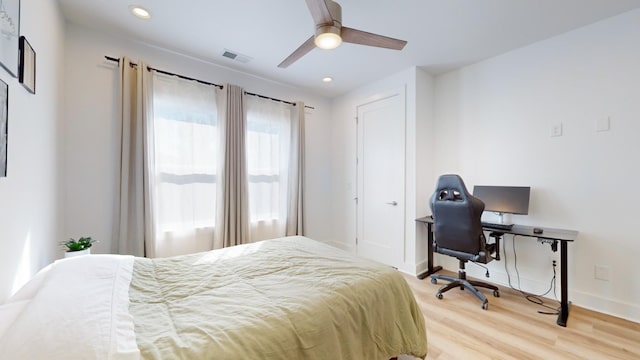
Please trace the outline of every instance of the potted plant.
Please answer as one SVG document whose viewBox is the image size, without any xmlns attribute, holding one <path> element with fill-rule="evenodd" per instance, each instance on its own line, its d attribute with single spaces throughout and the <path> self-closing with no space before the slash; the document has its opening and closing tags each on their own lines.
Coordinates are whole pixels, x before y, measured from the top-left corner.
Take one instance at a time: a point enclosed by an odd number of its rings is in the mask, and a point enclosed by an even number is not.
<svg viewBox="0 0 640 360">
<path fill-rule="evenodd" d="M 65 258 L 70 257 L 82 255 L 86 255 L 90 254 L 90 249 L 93 243 L 97 241 L 89 237 L 82 237 L 77 240 L 71 238 L 67 241 L 62 244 L 68 249 L 65 254 Z"/>
</svg>

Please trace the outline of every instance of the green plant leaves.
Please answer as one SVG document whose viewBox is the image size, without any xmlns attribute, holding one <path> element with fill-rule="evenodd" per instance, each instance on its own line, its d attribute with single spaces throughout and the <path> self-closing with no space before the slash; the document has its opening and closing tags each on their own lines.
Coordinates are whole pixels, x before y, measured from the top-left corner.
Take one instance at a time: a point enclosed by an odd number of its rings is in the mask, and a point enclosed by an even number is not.
<svg viewBox="0 0 640 360">
<path fill-rule="evenodd" d="M 82 237 L 77 240 L 71 238 L 67 241 L 63 243 L 66 247 L 67 247 L 68 251 L 79 251 L 84 250 L 91 247 L 93 243 L 97 241 L 98 240 L 94 240 L 90 237 Z"/>
</svg>

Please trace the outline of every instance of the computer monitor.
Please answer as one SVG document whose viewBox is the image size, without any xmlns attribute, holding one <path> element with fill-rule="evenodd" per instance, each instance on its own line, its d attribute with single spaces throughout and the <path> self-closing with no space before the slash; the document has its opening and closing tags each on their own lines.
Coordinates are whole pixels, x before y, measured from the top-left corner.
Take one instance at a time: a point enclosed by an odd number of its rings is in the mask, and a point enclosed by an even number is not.
<svg viewBox="0 0 640 360">
<path fill-rule="evenodd" d="M 495 212 L 499 214 L 512 214 L 527 215 L 529 209 L 530 191 L 530 187 L 500 186 L 474 186 L 473 195 L 481 200 L 485 203 L 485 211 Z"/>
</svg>

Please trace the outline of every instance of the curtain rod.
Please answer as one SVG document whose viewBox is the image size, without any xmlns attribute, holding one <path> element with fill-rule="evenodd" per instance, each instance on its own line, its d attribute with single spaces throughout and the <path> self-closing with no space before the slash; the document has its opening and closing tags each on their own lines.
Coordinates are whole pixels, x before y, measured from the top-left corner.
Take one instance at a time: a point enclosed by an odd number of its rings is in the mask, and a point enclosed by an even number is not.
<svg viewBox="0 0 640 360">
<path fill-rule="evenodd" d="M 192 78 L 177 74 L 158 69 L 148 66 L 147 67 L 148 71 L 153 70 L 159 73 L 165 74 L 166 75 L 175 76 L 183 79 L 197 82 L 203 84 L 217 87 L 223 90 L 223 86 L 214 83 L 203 81 L 198 79 Z M 120 59 L 107 56 L 105 56 L 106 59 L 110 61 L 117 62 L 118 62 L 118 64 Z M 137 67 L 137 64 L 133 63 L 131 63 L 132 68 L 133 67 Z"/>
<path fill-rule="evenodd" d="M 208 82 L 201 80 L 184 76 L 179 74 L 173 73 L 155 68 L 147 66 L 148 71 L 153 70 L 159 73 L 167 75 L 174 76 L 187 80 L 194 81 L 203 84 L 217 87 L 223 90 L 223 85 L 219 85 L 214 83 Z M 284 103 L 294 106 L 297 104 L 289 101 L 288 101 L 270 97 L 250 92 L 244 91 L 245 94 Z M 119 63 L 119 60 L 120 59 L 108 56 L 104 56 L 107 60 Z M 314 109 L 314 107 L 308 106 L 305 105 L 305 108 Z M 138 64 L 132 63 L 131 64 L 132 67 L 136 67 Z"/>
</svg>

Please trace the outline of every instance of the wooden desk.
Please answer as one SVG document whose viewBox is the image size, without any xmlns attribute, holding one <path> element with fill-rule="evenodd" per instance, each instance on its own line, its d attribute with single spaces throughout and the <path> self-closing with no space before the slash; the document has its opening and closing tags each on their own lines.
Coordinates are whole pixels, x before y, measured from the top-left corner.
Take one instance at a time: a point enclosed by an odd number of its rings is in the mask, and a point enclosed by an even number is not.
<svg viewBox="0 0 640 360">
<path fill-rule="evenodd" d="M 570 302 L 568 300 L 568 284 L 567 267 L 568 263 L 567 254 L 567 244 L 576 240 L 578 232 L 573 230 L 542 228 L 543 232 L 540 235 L 533 232 L 534 227 L 514 224 L 511 229 L 507 230 L 488 227 L 482 227 L 487 231 L 523 236 L 530 238 L 541 239 L 550 242 L 553 250 L 556 251 L 558 241 L 560 244 L 560 267 L 561 289 L 561 302 L 560 310 L 557 321 L 558 325 L 565 327 L 568 319 Z M 418 279 L 423 279 L 432 274 L 442 269 L 442 266 L 433 266 L 433 243 L 434 241 L 433 228 L 434 219 L 430 216 L 420 218 L 416 219 L 417 222 L 424 223 L 428 229 L 428 262 L 426 271 L 418 275 Z"/>
</svg>

